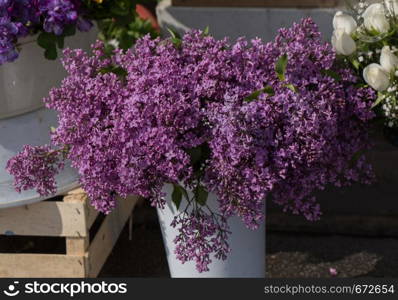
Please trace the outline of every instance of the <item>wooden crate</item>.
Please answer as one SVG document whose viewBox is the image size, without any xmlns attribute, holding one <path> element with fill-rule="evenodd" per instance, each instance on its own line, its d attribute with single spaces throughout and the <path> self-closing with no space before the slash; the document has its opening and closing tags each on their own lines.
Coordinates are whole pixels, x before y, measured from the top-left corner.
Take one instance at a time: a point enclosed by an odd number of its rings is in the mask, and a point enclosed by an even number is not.
<svg viewBox="0 0 398 300">
<path fill-rule="evenodd" d="M 210 7 L 291 7 L 295 8 L 324 7 L 334 7 L 338 5 L 338 0 L 172 0 L 172 5 L 177 6 Z"/>
<path fill-rule="evenodd" d="M 133 196 L 118 202 L 117 208 L 107 216 L 102 216 L 89 205 L 87 196 L 82 189 L 76 189 L 66 194 L 58 200 L 46 201 L 24 206 L 0 210 L 0 235 L 7 235 L 9 239 L 18 238 L 22 236 L 39 237 L 56 237 L 64 239 L 66 244 L 66 254 L 18 253 L 0 253 L 0 277 L 14 277 L 71 278 L 96 277 L 99 273 L 107 258 L 111 252 L 124 226 L 130 217 L 139 197 Z M 95 235 L 90 238 L 90 230 L 95 222 L 97 228 Z"/>
</svg>

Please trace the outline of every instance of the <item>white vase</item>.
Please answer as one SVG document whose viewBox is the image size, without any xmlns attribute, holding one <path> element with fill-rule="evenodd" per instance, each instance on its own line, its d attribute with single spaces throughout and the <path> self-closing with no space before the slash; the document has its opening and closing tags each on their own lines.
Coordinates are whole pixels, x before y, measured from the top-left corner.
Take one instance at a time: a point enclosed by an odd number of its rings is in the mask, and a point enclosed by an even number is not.
<svg viewBox="0 0 398 300">
<path fill-rule="evenodd" d="M 55 60 L 47 60 L 44 56 L 44 49 L 38 46 L 35 40 L 38 37 L 28 37 L 18 41 L 22 44 L 19 57 L 13 62 L 4 64 L 0 66 L 0 119 L 11 117 L 35 110 L 43 107 L 42 99 L 48 95 L 49 90 L 53 87 L 59 86 L 66 73 L 61 63 L 60 59 Z M 95 42 L 98 31 L 94 28 L 88 32 L 79 32 L 73 36 L 65 38 L 65 47 L 76 48 L 80 48 L 84 50 L 89 50 L 91 43 Z M 59 57 L 62 57 L 62 50 L 58 50 Z"/>
<path fill-rule="evenodd" d="M 251 230 L 246 227 L 239 217 L 231 217 L 228 221 L 229 226 L 232 233 L 229 238 L 228 242 L 232 250 L 225 261 L 212 258 L 212 262 L 209 266 L 210 271 L 201 273 L 196 270 L 194 262 L 187 262 L 183 264 L 177 259 L 174 253 L 175 244 L 172 242 L 179 231 L 170 225 L 174 217 L 178 212 L 175 205 L 171 200 L 171 196 L 173 189 L 173 185 L 167 184 L 163 190 L 167 195 L 165 209 L 157 209 L 169 266 L 171 277 L 176 278 L 265 278 L 265 224 L 263 223 L 258 230 Z M 217 197 L 213 194 L 209 194 L 207 203 L 214 211 L 218 211 L 218 204 Z M 180 208 L 180 211 L 185 209 L 186 201 L 182 200 Z M 192 194 L 188 191 L 191 196 Z"/>
</svg>

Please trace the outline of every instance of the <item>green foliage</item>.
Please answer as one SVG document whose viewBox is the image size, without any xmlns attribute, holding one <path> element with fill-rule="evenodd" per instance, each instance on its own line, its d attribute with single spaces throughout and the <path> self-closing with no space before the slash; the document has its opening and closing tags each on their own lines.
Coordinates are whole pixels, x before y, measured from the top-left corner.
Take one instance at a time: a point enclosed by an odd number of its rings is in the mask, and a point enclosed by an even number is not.
<svg viewBox="0 0 398 300">
<path fill-rule="evenodd" d="M 296 88 L 293 84 L 287 84 L 284 86 L 296 93 L 298 92 L 297 86 Z"/>
<path fill-rule="evenodd" d="M 153 28 L 149 20 L 143 20 L 139 18 L 135 11 L 135 6 L 140 2 L 144 4 L 147 1 L 117 0 L 105 0 L 101 3 L 97 3 L 91 0 L 85 0 L 84 3 L 86 4 L 89 18 L 96 21 L 100 32 L 99 38 L 105 42 L 109 51 L 114 50 L 114 45 L 110 41 L 117 41 L 118 47 L 125 50 L 131 48 L 137 40 L 147 34 L 150 34 L 152 38 L 158 36 L 158 34 Z"/>
<path fill-rule="evenodd" d="M 336 80 L 337 81 L 341 81 L 341 77 L 338 73 L 334 71 L 329 69 L 328 70 L 324 69 L 326 70 L 322 70 L 322 74 L 330 77 Z"/>
<path fill-rule="evenodd" d="M 288 58 L 287 54 L 282 54 L 284 55 L 280 56 L 275 65 L 275 70 L 277 74 L 277 76 L 281 82 L 285 82 L 286 80 L 286 71 L 288 63 Z M 297 93 L 298 91 L 297 87 L 296 87 L 291 83 L 287 83 L 283 86 L 287 88 L 288 88 L 294 92 Z"/>
<path fill-rule="evenodd" d="M 202 206 L 205 206 L 207 201 L 208 196 L 208 192 L 203 186 L 199 184 L 195 189 L 194 192 L 196 202 Z"/>
<path fill-rule="evenodd" d="M 179 210 L 182 201 L 183 195 L 186 201 L 190 200 L 187 192 L 185 188 L 178 184 L 173 184 L 172 201 L 175 205 L 178 211 L 178 208 Z"/>
<path fill-rule="evenodd" d="M 66 35 L 65 34 L 60 36 L 58 36 L 52 33 L 42 32 L 38 35 L 37 41 L 38 45 L 44 49 L 45 50 L 44 54 L 46 58 L 50 60 L 54 60 L 58 57 L 58 53 L 57 48 L 62 49 L 64 46 L 64 39 Z"/>
<path fill-rule="evenodd" d="M 288 56 L 285 54 L 278 58 L 275 66 L 275 70 L 280 81 L 284 81 L 286 80 L 285 73 L 286 75 L 286 70 L 288 63 Z"/>
<path fill-rule="evenodd" d="M 167 30 L 170 34 L 170 39 L 172 43 L 173 43 L 176 48 L 179 48 L 181 46 L 182 42 L 182 40 L 180 34 L 176 31 L 170 28 L 167 28 Z"/>
<path fill-rule="evenodd" d="M 259 96 L 264 93 L 269 94 L 267 95 L 272 96 L 275 94 L 274 89 L 270 86 L 266 86 L 265 88 L 258 90 L 254 92 L 245 98 L 244 99 L 245 102 L 251 102 L 258 99 Z"/>
<path fill-rule="evenodd" d="M 115 66 L 111 65 L 103 68 L 99 70 L 99 73 L 104 74 L 109 73 L 113 73 L 117 75 L 121 80 L 125 80 L 125 79 L 127 75 L 128 74 L 126 70 L 121 67 L 117 66 Z"/>
<path fill-rule="evenodd" d="M 382 103 L 382 102 L 385 98 L 385 97 L 384 93 L 380 92 L 378 92 L 378 96 L 376 100 L 373 104 L 372 107 L 373 108 L 377 107 L 378 105 Z"/>
</svg>

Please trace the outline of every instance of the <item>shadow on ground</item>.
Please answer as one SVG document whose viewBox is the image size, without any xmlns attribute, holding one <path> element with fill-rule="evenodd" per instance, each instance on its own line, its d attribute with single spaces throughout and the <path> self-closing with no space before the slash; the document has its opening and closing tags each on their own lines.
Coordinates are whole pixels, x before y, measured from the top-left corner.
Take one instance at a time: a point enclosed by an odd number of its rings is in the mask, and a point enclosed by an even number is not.
<svg viewBox="0 0 398 300">
<path fill-rule="evenodd" d="M 146 206 L 135 208 L 133 219 L 134 221 L 131 241 L 129 238 L 129 227 L 126 225 L 119 238 L 116 245 L 98 277 L 170 277 L 169 271 L 160 229 L 155 210 Z"/>
<path fill-rule="evenodd" d="M 398 239 L 394 238 L 361 237 L 357 236 L 285 233 L 272 232 L 267 234 L 267 277 L 282 278 L 320 278 L 331 277 L 330 268 L 336 268 L 338 277 L 398 277 Z M 104 277 L 170 277 L 161 236 L 155 210 L 145 206 L 135 210 L 135 224 L 131 242 L 128 238 L 128 228 L 126 227 L 100 275 Z"/>
<path fill-rule="evenodd" d="M 338 273 L 337 277 L 398 277 L 398 239 L 392 238 L 375 238 L 352 236 L 330 235 L 313 235 L 281 233 L 269 233 L 267 237 L 267 277 L 281 278 L 326 277 L 331 277 L 330 268 L 336 269 Z"/>
</svg>

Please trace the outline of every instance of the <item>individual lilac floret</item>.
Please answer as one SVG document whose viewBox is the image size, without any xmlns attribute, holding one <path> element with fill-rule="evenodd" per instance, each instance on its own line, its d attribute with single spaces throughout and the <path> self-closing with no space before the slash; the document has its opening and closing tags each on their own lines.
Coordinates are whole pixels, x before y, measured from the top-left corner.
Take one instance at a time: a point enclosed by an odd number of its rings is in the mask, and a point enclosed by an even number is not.
<svg viewBox="0 0 398 300">
<path fill-rule="evenodd" d="M 20 153 L 9 161 L 6 168 L 15 178 L 15 187 L 18 192 L 30 189 L 36 189 L 39 194 L 43 196 L 56 193 L 57 189 L 55 177 L 64 166 L 62 152 L 54 150 L 47 146 L 34 147 L 27 145 Z"/>
</svg>

